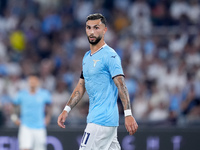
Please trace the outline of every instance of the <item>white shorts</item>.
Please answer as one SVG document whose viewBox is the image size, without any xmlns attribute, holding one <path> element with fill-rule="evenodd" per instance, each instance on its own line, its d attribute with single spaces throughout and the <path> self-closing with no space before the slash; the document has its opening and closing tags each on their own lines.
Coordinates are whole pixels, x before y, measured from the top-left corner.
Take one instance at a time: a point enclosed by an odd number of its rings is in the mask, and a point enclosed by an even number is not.
<svg viewBox="0 0 200 150">
<path fill-rule="evenodd" d="M 29 128 L 25 126 L 21 125 L 19 129 L 18 137 L 19 143 L 19 148 L 22 149 L 41 150 L 46 150 L 46 129 L 35 129 Z"/>
<path fill-rule="evenodd" d="M 79 150 L 121 150 L 119 143 L 117 139 L 117 127 L 111 127 L 103 126 L 91 123 L 88 123 L 87 125 L 81 141 L 81 146 L 80 144 Z"/>
</svg>

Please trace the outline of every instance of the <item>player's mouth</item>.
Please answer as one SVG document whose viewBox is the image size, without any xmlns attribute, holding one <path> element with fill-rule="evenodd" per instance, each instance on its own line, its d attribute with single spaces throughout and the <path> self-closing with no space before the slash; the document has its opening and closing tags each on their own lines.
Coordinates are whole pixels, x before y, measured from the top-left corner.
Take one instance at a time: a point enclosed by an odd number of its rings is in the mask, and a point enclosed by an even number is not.
<svg viewBox="0 0 200 150">
<path fill-rule="evenodd" d="M 94 41 L 96 38 L 97 37 L 92 37 L 94 36 L 90 37 L 89 36 L 90 41 Z"/>
</svg>

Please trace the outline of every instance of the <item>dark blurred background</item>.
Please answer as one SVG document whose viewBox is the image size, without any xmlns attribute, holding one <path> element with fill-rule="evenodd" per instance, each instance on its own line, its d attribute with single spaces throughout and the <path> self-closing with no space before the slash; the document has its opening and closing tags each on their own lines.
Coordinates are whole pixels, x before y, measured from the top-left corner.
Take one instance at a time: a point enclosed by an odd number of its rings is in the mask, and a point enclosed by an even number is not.
<svg viewBox="0 0 200 150">
<path fill-rule="evenodd" d="M 86 18 L 89 14 L 98 12 L 103 14 L 107 18 L 108 28 L 105 39 L 107 44 L 116 50 L 122 60 L 127 86 L 130 96 L 133 113 L 140 127 L 162 126 L 167 127 L 194 127 L 200 125 L 200 0 L 0 0 L 0 123 L 2 127 L 16 128 L 10 119 L 11 110 L 13 109 L 11 101 L 16 94 L 20 89 L 26 88 L 26 83 L 25 79 L 28 74 L 34 71 L 40 73 L 42 84 L 41 86 L 51 91 L 52 95 L 53 105 L 52 110 L 53 114 L 50 127 L 57 128 L 56 121 L 58 116 L 63 109 L 80 76 L 82 59 L 85 52 L 89 50 L 89 45 L 85 32 L 85 22 Z M 83 99 L 71 112 L 67 122 L 68 126 L 74 127 L 86 124 L 86 117 L 88 110 L 88 97 L 86 93 Z M 124 124 L 123 109 L 120 100 L 118 100 L 120 115 L 120 125 Z"/>
</svg>

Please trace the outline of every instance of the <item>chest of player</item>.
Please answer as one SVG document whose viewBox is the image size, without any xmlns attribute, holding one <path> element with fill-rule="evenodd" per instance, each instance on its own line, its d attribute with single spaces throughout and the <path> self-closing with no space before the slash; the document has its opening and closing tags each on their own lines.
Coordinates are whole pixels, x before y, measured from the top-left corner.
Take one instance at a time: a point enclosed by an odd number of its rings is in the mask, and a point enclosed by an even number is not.
<svg viewBox="0 0 200 150">
<path fill-rule="evenodd" d="M 22 102 L 24 106 L 25 105 L 28 107 L 39 107 L 43 105 L 44 103 L 44 99 L 39 95 L 28 95 L 24 97 L 23 98 Z"/>
<path fill-rule="evenodd" d="M 83 72 L 84 78 L 90 77 L 95 75 L 99 75 L 106 72 L 106 65 L 104 59 L 101 57 L 96 57 L 88 56 L 85 60 L 84 58 L 83 65 Z"/>
</svg>

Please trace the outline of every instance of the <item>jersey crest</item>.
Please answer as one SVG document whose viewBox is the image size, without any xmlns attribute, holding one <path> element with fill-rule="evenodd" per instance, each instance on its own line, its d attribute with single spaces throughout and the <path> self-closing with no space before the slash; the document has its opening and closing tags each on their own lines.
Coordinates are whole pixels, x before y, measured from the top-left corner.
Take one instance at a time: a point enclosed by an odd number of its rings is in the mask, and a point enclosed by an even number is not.
<svg viewBox="0 0 200 150">
<path fill-rule="evenodd" d="M 101 60 L 92 60 L 94 61 L 94 65 L 93 66 L 95 67 L 97 62 Z"/>
</svg>

